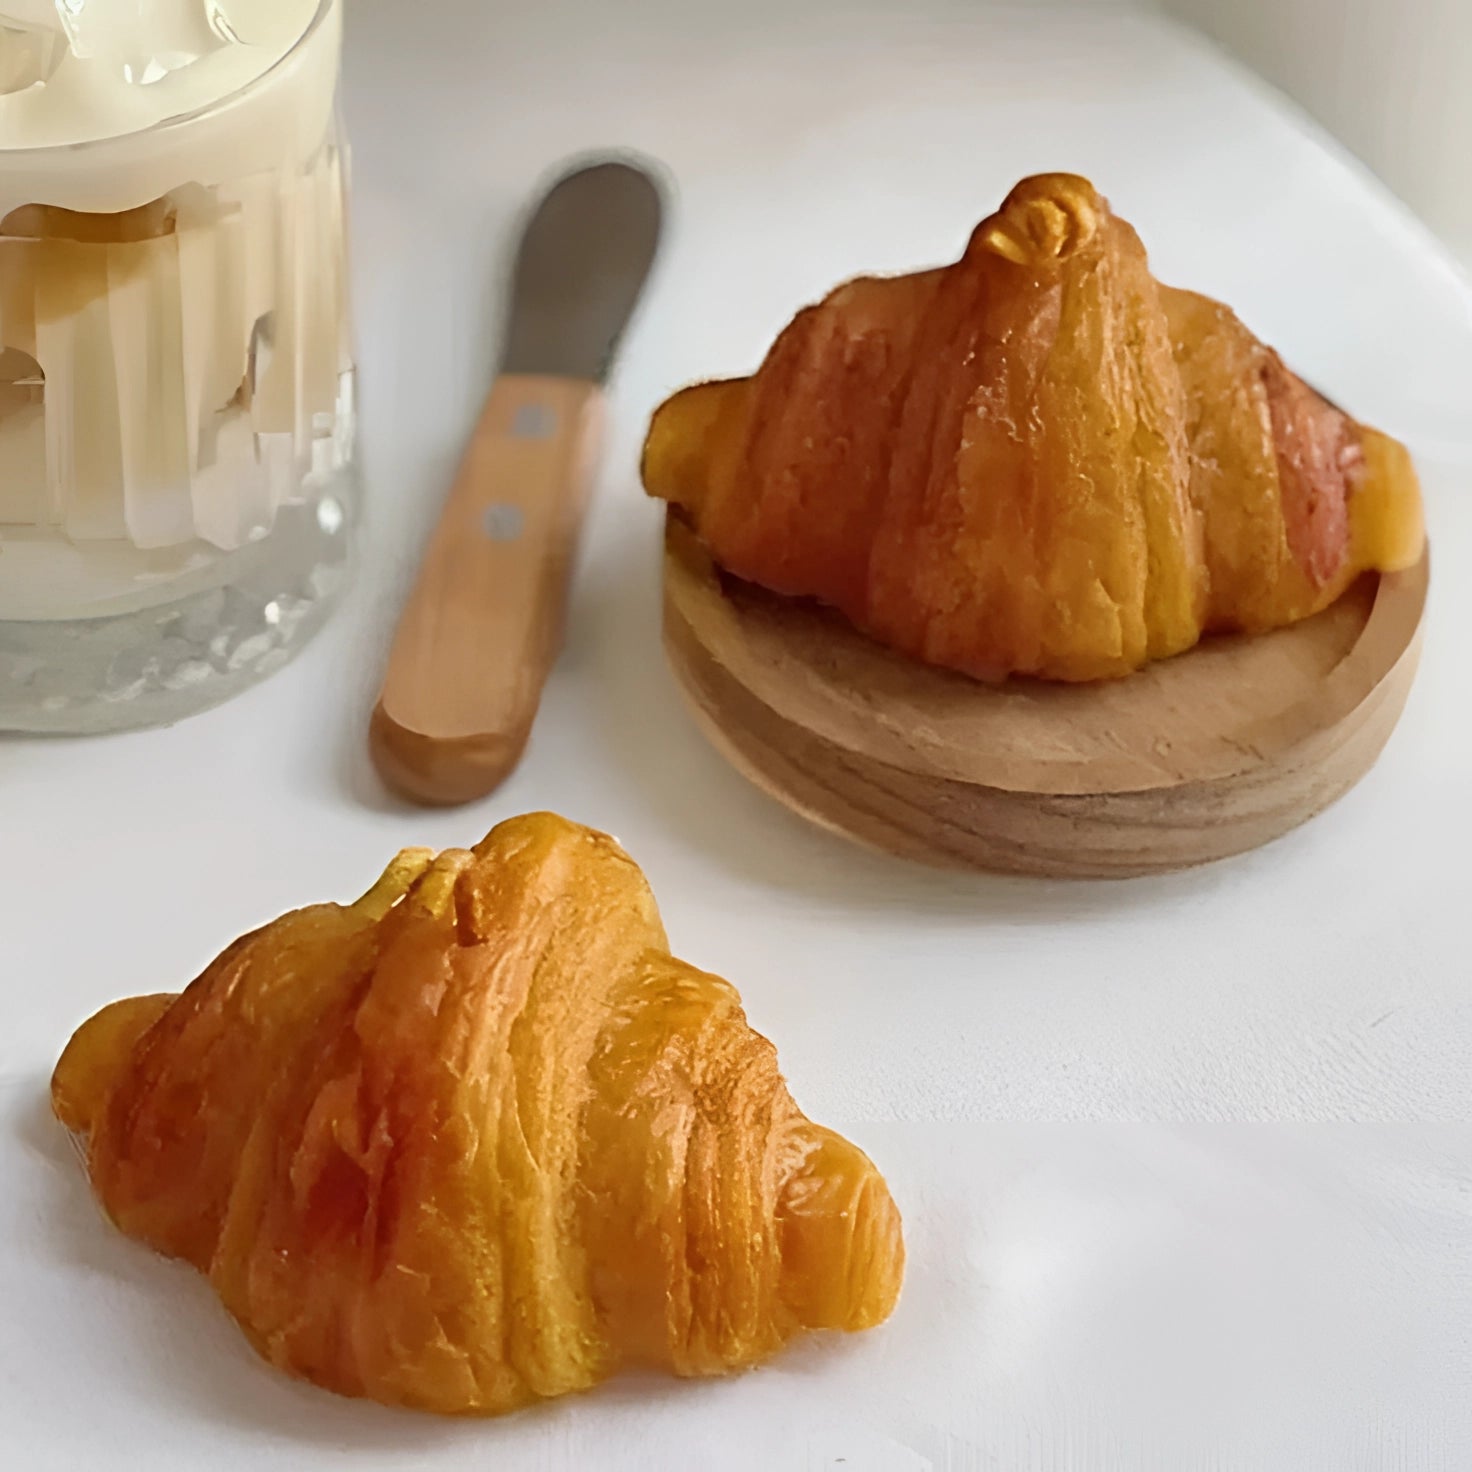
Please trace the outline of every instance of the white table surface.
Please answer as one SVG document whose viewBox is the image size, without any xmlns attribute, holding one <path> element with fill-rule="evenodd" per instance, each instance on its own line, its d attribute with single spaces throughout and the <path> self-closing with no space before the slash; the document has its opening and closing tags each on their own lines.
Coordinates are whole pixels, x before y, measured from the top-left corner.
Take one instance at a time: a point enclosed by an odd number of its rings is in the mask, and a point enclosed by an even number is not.
<svg viewBox="0 0 1472 1472">
<path fill-rule="evenodd" d="M 1107 1468 L 1464 1469 L 1472 1464 L 1472 1001 L 1468 957 L 1472 580 L 1472 313 L 1467 292 L 1427 237 L 1360 171 L 1187 33 L 1113 7 L 992 9 L 968 3 L 496 4 L 442 0 L 433 8 L 453 46 L 432 43 L 420 4 L 351 0 L 347 104 L 356 139 L 356 245 L 371 539 L 360 584 L 332 626 L 294 666 L 234 703 L 165 731 L 86 741 L 0 740 L 0 1466 L 21 1468 L 582 1467 Z M 1423 670 L 1402 726 L 1372 777 L 1323 818 L 1259 854 L 1173 879 L 1101 885 L 945 876 L 846 847 L 750 791 L 704 744 L 681 709 L 658 644 L 658 512 L 637 489 L 636 451 L 650 408 L 685 379 L 747 371 L 794 309 L 846 275 L 949 258 L 1016 177 L 1043 167 L 1088 172 L 1142 232 L 1162 277 L 1220 295 L 1332 397 L 1413 443 L 1426 481 L 1437 568 Z M 468 843 L 505 815 L 548 807 L 616 833 L 652 878 L 678 952 L 735 980 L 809 1114 L 851 1132 L 885 1168 L 907 1217 L 911 1275 L 893 1322 L 851 1343 L 807 1345 L 772 1369 L 718 1386 L 630 1382 L 503 1423 L 450 1425 L 335 1400 L 259 1367 L 200 1282 L 104 1229 L 44 1103 L 44 1079 L 75 1023 L 113 996 L 178 987 L 233 936 L 299 902 L 356 894 L 399 845 Z M 418 813 L 386 797 L 367 764 L 362 733 L 394 614 L 494 358 L 496 279 L 512 217 L 540 172 L 561 154 L 616 142 L 663 158 L 681 190 L 668 247 L 613 384 L 614 425 L 562 658 L 522 770 L 490 800 L 459 812 Z"/>
</svg>

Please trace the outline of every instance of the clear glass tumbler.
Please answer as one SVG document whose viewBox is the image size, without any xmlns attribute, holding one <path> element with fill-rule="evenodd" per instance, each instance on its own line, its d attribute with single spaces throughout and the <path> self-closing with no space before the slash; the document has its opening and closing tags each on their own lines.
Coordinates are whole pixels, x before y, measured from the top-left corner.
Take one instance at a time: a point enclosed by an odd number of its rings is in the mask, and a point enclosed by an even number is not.
<svg viewBox="0 0 1472 1472">
<path fill-rule="evenodd" d="M 0 112 L 0 729 L 83 733 L 168 722 L 226 698 L 284 664 L 318 627 L 346 582 L 358 508 L 354 463 L 355 404 L 347 261 L 347 154 L 337 107 L 343 0 L 321 0 L 300 38 L 274 65 L 219 100 L 138 130 L 76 143 L 7 148 Z"/>
</svg>

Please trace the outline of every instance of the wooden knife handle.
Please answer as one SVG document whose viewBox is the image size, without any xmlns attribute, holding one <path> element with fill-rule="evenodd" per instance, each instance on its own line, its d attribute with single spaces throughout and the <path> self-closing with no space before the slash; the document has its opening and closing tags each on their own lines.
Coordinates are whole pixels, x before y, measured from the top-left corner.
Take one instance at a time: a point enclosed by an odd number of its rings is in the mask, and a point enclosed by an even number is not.
<svg viewBox="0 0 1472 1472">
<path fill-rule="evenodd" d="M 518 764 L 538 708 L 544 684 L 560 649 L 568 585 L 592 475 L 602 415 L 602 392 L 595 383 L 553 377 L 504 375 L 497 380 L 451 491 L 395 637 L 384 687 L 372 718 L 369 744 L 381 775 L 397 791 L 421 803 L 447 805 L 471 801 L 498 786 Z"/>
</svg>

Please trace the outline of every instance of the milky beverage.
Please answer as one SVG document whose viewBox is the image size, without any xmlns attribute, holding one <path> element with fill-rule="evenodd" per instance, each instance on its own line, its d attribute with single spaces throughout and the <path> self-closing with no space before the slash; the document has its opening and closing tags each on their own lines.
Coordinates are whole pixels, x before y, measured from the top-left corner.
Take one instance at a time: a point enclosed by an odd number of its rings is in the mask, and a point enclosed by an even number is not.
<svg viewBox="0 0 1472 1472">
<path fill-rule="evenodd" d="M 68 619 L 118 613 L 208 582 L 223 560 L 269 534 L 280 510 L 326 484 L 351 456 L 352 381 L 346 298 L 342 151 L 334 115 L 341 26 L 341 0 L 0 0 L 0 619 Z"/>
</svg>

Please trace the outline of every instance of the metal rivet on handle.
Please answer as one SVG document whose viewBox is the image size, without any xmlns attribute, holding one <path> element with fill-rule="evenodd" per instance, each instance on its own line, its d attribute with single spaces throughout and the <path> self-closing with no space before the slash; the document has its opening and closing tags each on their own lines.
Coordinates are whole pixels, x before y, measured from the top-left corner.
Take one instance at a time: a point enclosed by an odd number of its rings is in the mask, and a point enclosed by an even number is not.
<svg viewBox="0 0 1472 1472">
<path fill-rule="evenodd" d="M 534 403 L 524 403 L 517 408 L 513 418 L 511 433 L 514 438 L 529 439 L 546 439 L 556 431 L 557 417 L 555 410 L 546 404 Z"/>
<path fill-rule="evenodd" d="M 483 515 L 483 527 L 487 537 L 494 542 L 509 542 L 518 539 L 524 530 L 524 514 L 520 507 L 507 503 L 495 503 L 487 507 Z"/>
</svg>

